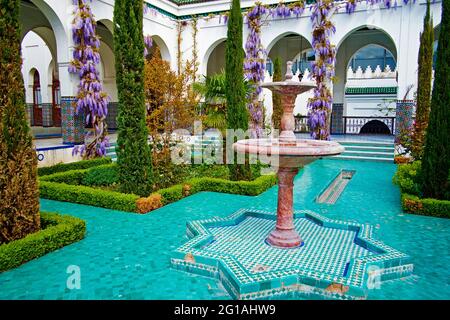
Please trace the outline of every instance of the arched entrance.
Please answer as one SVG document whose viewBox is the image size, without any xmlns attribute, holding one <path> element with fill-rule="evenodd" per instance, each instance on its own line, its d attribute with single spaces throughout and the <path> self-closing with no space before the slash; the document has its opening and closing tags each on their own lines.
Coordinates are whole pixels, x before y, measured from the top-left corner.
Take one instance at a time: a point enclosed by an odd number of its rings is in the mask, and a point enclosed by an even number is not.
<svg viewBox="0 0 450 320">
<path fill-rule="evenodd" d="M 367 122 L 361 129 L 359 134 L 373 134 L 388 135 L 392 134 L 389 128 L 386 124 L 379 120 L 372 120 L 368 122 Z"/>
<path fill-rule="evenodd" d="M 43 124 L 42 109 L 42 99 L 41 90 L 40 77 L 39 73 L 35 68 L 32 72 L 33 85 L 32 85 L 33 107 L 33 122 L 35 126 L 42 126 Z"/>
<path fill-rule="evenodd" d="M 223 40 L 215 46 L 208 57 L 206 74 L 208 77 L 219 73 L 224 72 L 225 66 L 225 56 L 226 44 L 226 40 Z"/>
</svg>

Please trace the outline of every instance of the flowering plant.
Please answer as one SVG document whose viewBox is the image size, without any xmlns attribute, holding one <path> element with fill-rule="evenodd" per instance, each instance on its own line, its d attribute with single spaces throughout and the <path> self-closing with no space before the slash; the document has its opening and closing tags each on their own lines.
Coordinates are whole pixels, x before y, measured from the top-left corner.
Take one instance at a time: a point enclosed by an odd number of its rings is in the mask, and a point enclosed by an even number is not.
<svg viewBox="0 0 450 320">
<path fill-rule="evenodd" d="M 74 153 L 79 153 L 85 158 L 92 158 L 106 155 L 106 148 L 109 147 L 109 139 L 107 133 L 106 117 L 108 112 L 108 105 L 110 98 L 103 90 L 98 71 L 97 66 L 100 62 L 100 56 L 99 52 L 100 42 L 99 38 L 96 34 L 96 22 L 89 6 L 86 0 L 73 0 L 73 3 L 76 7 L 74 14 L 74 19 L 72 25 L 72 36 L 75 47 L 73 53 L 73 59 L 70 64 L 69 68 L 69 72 L 78 74 L 80 79 L 77 95 L 76 110 L 76 114 L 84 113 L 86 125 L 90 125 L 92 128 L 88 133 L 85 139 L 85 144 L 74 148 Z"/>
</svg>

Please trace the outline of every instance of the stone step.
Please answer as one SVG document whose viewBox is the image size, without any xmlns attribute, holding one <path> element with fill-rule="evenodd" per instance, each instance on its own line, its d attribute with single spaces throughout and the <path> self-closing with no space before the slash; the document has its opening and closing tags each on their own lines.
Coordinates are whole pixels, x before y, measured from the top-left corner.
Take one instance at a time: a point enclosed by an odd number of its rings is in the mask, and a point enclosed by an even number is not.
<svg viewBox="0 0 450 320">
<path fill-rule="evenodd" d="M 367 161 L 382 162 L 386 162 L 393 163 L 394 159 L 392 156 L 392 158 L 378 157 L 374 157 L 364 156 L 366 157 L 358 156 L 351 156 L 340 155 L 336 156 L 328 157 L 328 159 L 345 160 Z"/>
<path fill-rule="evenodd" d="M 383 142 L 369 141 L 340 141 L 339 143 L 344 146 L 366 147 L 383 147 L 394 148 L 394 143 Z"/>
<path fill-rule="evenodd" d="M 346 151 L 357 152 L 355 151 L 371 152 L 369 151 L 378 152 L 383 152 L 390 153 L 394 154 L 395 150 L 395 147 L 389 147 L 369 146 L 356 146 L 344 145 Z"/>
<path fill-rule="evenodd" d="M 389 158 L 394 159 L 394 153 L 392 152 L 384 152 L 364 151 L 351 151 L 347 149 L 346 150 L 345 152 L 340 155 L 344 156 L 363 157 L 368 157 L 385 158 Z"/>
</svg>

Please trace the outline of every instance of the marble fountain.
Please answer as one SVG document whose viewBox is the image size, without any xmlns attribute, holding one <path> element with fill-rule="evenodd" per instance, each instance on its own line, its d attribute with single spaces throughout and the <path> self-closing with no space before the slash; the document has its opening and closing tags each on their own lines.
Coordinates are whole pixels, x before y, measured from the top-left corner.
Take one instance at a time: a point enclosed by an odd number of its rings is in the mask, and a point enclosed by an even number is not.
<svg viewBox="0 0 450 320">
<path fill-rule="evenodd" d="M 383 281 L 407 276 L 412 273 L 413 267 L 408 256 L 372 238 L 372 226 L 351 222 L 332 220 L 308 210 L 293 211 L 293 193 L 294 179 L 301 168 L 321 158 L 341 154 L 345 148 L 336 142 L 301 139 L 297 139 L 294 133 L 294 120 L 293 111 L 297 95 L 313 89 L 315 84 L 303 81 L 293 81 L 291 69 L 292 63 L 288 62 L 285 81 L 264 83 L 263 87 L 281 94 L 283 110 L 280 136 L 276 138 L 242 140 L 234 143 L 235 152 L 256 155 L 261 154 L 277 156 L 278 200 L 276 213 L 252 209 L 242 209 L 227 217 L 187 222 L 188 241 L 172 253 L 171 266 L 176 269 L 217 279 L 234 299 L 324 298 L 331 299 L 367 299 L 369 290 L 375 288 Z"/>
</svg>

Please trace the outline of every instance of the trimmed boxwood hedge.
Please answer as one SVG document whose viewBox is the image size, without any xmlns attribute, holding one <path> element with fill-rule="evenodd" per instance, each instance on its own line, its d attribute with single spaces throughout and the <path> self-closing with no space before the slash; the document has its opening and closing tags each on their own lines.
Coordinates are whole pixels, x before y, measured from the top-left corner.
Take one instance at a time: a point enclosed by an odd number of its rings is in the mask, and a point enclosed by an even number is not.
<svg viewBox="0 0 450 320">
<path fill-rule="evenodd" d="M 102 157 L 104 158 L 100 158 L 89 160 L 84 160 L 76 162 L 70 163 L 62 163 L 47 167 L 38 168 L 38 175 L 43 176 L 50 175 L 55 173 L 73 170 L 87 169 L 89 168 L 111 163 L 112 162 L 111 158 L 107 157 Z"/>
<path fill-rule="evenodd" d="M 406 193 L 402 193 L 401 198 L 402 206 L 403 210 L 409 213 L 416 214 L 438 217 L 446 218 L 450 218 L 450 201 L 446 200 L 428 199 L 421 199 L 417 196 L 408 194 Z"/>
<path fill-rule="evenodd" d="M 48 253 L 56 250 L 60 248 L 78 241 L 84 238 L 86 229 L 85 221 L 74 217 L 52 213 L 41 212 L 41 230 L 35 233 L 29 235 L 22 239 L 16 240 L 6 244 L 0 245 L 0 272 L 2 272 L 19 266 L 24 263 L 42 256 Z"/>
<path fill-rule="evenodd" d="M 83 185 L 83 181 L 86 174 L 87 174 L 88 170 L 84 169 L 79 169 L 81 170 L 72 170 L 61 172 L 59 172 L 52 174 L 40 177 L 39 180 L 42 181 L 47 181 L 51 182 L 64 183 L 74 185 Z"/>
<path fill-rule="evenodd" d="M 118 167 L 116 163 L 112 164 L 108 164 L 95 167 L 88 169 L 82 180 L 80 184 L 88 186 L 110 186 L 118 183 L 119 180 L 118 175 Z M 71 184 L 73 183 L 68 183 Z"/>
<path fill-rule="evenodd" d="M 261 176 L 253 181 L 231 181 L 223 179 L 213 178 L 195 178 L 190 180 L 183 184 L 176 185 L 168 188 L 158 190 L 147 198 L 141 198 L 136 195 L 104 190 L 80 185 L 72 185 L 64 183 L 55 182 L 53 179 L 57 178 L 63 180 L 60 174 L 48 176 L 53 181 L 44 180 L 40 179 L 40 194 L 42 198 L 77 203 L 130 212 L 141 212 L 137 204 L 140 199 L 141 207 L 145 207 L 145 199 L 153 200 L 152 196 L 161 195 L 161 204 L 165 205 L 179 200 L 186 196 L 203 191 L 227 193 L 254 196 L 259 194 L 276 184 L 276 175 L 267 175 Z M 71 171 L 67 171 L 68 180 L 76 180 L 72 177 L 78 172 Z"/>
<path fill-rule="evenodd" d="M 41 180 L 39 184 L 40 190 L 40 197 L 60 201 L 70 202 L 118 210 L 132 212 L 137 212 L 136 202 L 139 198 L 139 196 L 132 194 L 127 194 L 84 186 L 71 185 L 63 183 L 44 181 Z"/>
</svg>

